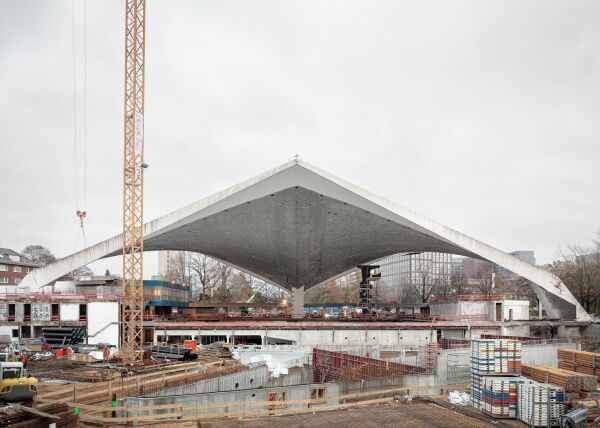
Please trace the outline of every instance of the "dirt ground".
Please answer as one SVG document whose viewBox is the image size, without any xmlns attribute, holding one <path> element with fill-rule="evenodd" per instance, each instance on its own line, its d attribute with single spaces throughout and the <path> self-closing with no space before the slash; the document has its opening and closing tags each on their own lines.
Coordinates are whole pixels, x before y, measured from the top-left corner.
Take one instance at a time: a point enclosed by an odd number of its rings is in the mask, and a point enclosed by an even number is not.
<svg viewBox="0 0 600 428">
<path fill-rule="evenodd" d="M 447 428 L 456 427 L 465 428 L 496 427 L 500 426 L 511 427 L 523 427 L 526 426 L 516 421 L 504 421 L 500 424 L 483 421 L 445 408 L 432 403 L 420 402 L 409 403 L 370 406 L 369 407 L 319 413 L 284 416 L 274 416 L 265 418 L 249 420 L 226 420 L 208 424 L 202 423 L 201 427 L 238 428 L 236 427 L 253 428 L 285 427 L 290 428 L 316 428 L 351 427 L 355 426 L 379 428 L 384 427 L 420 427 Z"/>
</svg>

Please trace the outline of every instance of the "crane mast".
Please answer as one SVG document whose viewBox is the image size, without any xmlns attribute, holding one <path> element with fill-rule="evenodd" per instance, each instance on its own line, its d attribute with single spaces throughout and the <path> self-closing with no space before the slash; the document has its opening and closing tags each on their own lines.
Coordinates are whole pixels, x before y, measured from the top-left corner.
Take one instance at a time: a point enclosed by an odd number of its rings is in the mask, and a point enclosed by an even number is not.
<svg viewBox="0 0 600 428">
<path fill-rule="evenodd" d="M 123 232 L 122 253 L 123 257 L 122 274 L 121 333 L 121 355 L 131 363 L 143 363 L 143 186 L 144 154 L 144 93 L 145 51 L 145 0 L 126 0 L 125 23 L 125 82 L 124 105 L 124 141 Z"/>
</svg>

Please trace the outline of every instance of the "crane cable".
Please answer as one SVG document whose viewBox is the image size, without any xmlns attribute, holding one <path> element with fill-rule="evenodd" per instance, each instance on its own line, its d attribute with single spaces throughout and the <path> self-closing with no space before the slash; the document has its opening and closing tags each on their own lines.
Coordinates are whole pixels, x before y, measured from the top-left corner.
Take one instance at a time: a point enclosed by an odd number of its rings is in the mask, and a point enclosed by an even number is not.
<svg viewBox="0 0 600 428">
<path fill-rule="evenodd" d="M 77 211 L 77 215 L 80 219 L 80 226 L 83 227 L 83 220 L 86 216 L 87 202 L 87 9 L 87 0 L 83 0 L 84 10 L 84 61 L 83 82 L 84 86 L 83 91 L 83 136 L 78 135 L 77 112 L 77 70 L 76 59 L 77 55 L 76 44 L 76 13 L 75 0 L 72 0 L 72 66 L 73 88 L 73 115 L 74 137 L 75 186 L 75 202 Z M 78 146 L 78 139 L 82 137 L 83 141 L 83 170 L 81 175 L 83 182 L 83 209 L 79 210 L 80 200 L 80 174 Z"/>
<path fill-rule="evenodd" d="M 87 0 L 83 0 L 83 12 L 84 16 L 83 25 L 84 38 L 83 53 L 84 58 L 83 81 L 83 135 L 79 137 L 83 139 L 83 164 L 82 168 L 83 202 L 83 210 L 79 209 L 80 199 L 80 184 L 78 142 L 77 113 L 77 91 L 76 40 L 76 13 L 75 0 L 72 0 L 72 66 L 73 88 L 73 115 L 74 137 L 75 184 L 75 201 L 77 210 L 76 214 L 80 221 L 76 238 L 74 252 L 77 251 L 80 239 L 82 236 L 83 248 L 88 248 L 88 242 L 84 226 L 84 220 L 87 215 Z"/>
</svg>

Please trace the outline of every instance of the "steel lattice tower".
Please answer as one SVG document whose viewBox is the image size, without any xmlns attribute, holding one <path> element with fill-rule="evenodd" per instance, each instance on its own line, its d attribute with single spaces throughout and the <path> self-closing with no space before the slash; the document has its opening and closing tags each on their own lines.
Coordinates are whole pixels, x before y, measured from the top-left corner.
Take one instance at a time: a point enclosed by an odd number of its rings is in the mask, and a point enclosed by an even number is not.
<svg viewBox="0 0 600 428">
<path fill-rule="evenodd" d="M 123 238 L 122 249 L 123 253 L 121 321 L 121 352 L 130 363 L 141 363 L 143 359 L 143 193 L 144 145 L 144 118 L 145 0 L 126 0 L 125 45 L 124 141 L 123 229 Z"/>
</svg>

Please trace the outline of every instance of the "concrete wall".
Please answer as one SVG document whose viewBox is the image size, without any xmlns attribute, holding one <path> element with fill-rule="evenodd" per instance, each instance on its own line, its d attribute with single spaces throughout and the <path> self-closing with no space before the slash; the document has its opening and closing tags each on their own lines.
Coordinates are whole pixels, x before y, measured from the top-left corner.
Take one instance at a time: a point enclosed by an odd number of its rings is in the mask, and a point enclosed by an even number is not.
<svg viewBox="0 0 600 428">
<path fill-rule="evenodd" d="M 268 371 L 266 366 L 262 366 L 245 371 L 200 381 L 190 384 L 167 389 L 148 394 L 143 395 L 143 397 L 160 397 L 208 393 L 224 391 L 232 391 L 266 387 L 269 379 Z"/>
<path fill-rule="evenodd" d="M 528 364 L 545 365 L 554 367 L 558 366 L 557 350 L 560 348 L 563 349 L 580 349 L 580 345 L 576 343 L 562 343 L 564 344 L 528 345 L 522 347 L 522 364 Z"/>
<path fill-rule="evenodd" d="M 281 400 L 284 392 L 287 400 L 307 400 L 311 398 L 311 390 L 318 388 L 325 388 L 325 397 L 335 397 L 340 395 L 340 386 L 336 383 L 293 385 L 292 386 L 231 391 L 200 394 L 166 396 L 162 397 L 130 397 L 120 400 L 120 404 L 135 407 L 142 407 L 154 405 L 173 404 L 182 404 L 189 407 L 233 403 L 243 403 L 243 404 L 225 407 L 199 410 L 184 410 L 184 415 L 192 416 L 204 413 L 218 413 L 244 411 L 252 411 L 267 410 L 267 405 L 247 406 L 252 402 L 268 402 L 270 393 L 277 394 L 277 398 Z M 291 403 L 285 408 L 308 408 L 306 403 Z M 167 411 L 156 410 L 154 411 L 141 411 L 140 415 L 167 413 Z M 329 400 L 325 403 L 311 406 L 316 407 L 337 404 L 338 400 Z"/>
<path fill-rule="evenodd" d="M 530 316 L 529 312 L 530 302 L 523 300 L 505 300 L 503 303 L 503 320 L 529 320 Z M 512 319 L 510 313 L 512 309 Z"/>
<path fill-rule="evenodd" d="M 470 348 L 461 348 L 463 349 L 440 350 L 438 352 L 436 380 L 432 385 L 438 385 L 455 384 L 469 382 L 470 378 L 470 358 L 471 352 Z M 557 352 L 558 348 L 575 349 L 579 349 L 579 345 L 575 343 L 556 343 L 552 344 L 532 345 L 522 345 L 522 363 L 527 364 L 547 365 L 555 367 L 558 365 Z"/>
<path fill-rule="evenodd" d="M 326 330 L 320 329 L 290 330 L 269 330 L 264 328 L 243 330 L 223 329 L 218 330 L 212 329 L 155 329 L 154 338 L 156 343 L 159 336 L 192 336 L 190 337 L 224 335 L 230 343 L 234 341 L 235 336 L 260 336 L 264 345 L 266 337 L 277 338 L 292 342 L 292 344 L 302 346 L 336 345 L 353 346 L 378 345 L 423 345 L 431 341 L 436 342 L 436 330 L 411 330 L 389 329 L 374 330 L 358 329 L 350 329 Z"/>
<path fill-rule="evenodd" d="M 88 302 L 87 325 L 88 343 L 93 344 L 106 343 L 119 346 L 119 302 Z"/>
<path fill-rule="evenodd" d="M 79 303 L 60 303 L 60 321 L 79 321 Z"/>
<path fill-rule="evenodd" d="M 485 314 L 489 316 L 490 312 L 490 302 L 484 301 L 450 301 L 446 302 L 434 302 L 430 303 L 430 315 L 480 315 Z"/>
</svg>

